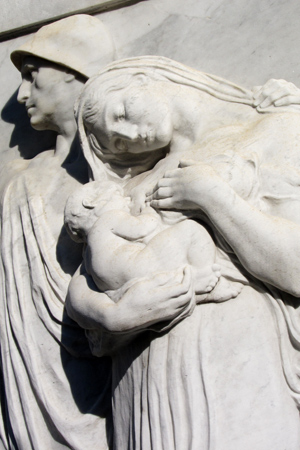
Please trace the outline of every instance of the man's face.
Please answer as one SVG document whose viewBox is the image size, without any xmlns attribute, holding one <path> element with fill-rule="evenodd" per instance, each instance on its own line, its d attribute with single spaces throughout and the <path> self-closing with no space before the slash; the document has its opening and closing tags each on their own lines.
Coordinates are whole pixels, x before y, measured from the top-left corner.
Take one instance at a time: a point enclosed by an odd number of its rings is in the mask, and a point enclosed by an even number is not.
<svg viewBox="0 0 300 450">
<path fill-rule="evenodd" d="M 62 113 L 65 107 L 65 98 L 64 91 L 66 88 L 65 78 L 66 72 L 63 67 L 34 56 L 29 56 L 24 58 L 21 71 L 22 77 L 22 82 L 18 94 L 18 101 L 25 105 L 32 127 L 38 130 L 52 130 L 57 131 L 59 128 L 59 121 Z"/>
</svg>

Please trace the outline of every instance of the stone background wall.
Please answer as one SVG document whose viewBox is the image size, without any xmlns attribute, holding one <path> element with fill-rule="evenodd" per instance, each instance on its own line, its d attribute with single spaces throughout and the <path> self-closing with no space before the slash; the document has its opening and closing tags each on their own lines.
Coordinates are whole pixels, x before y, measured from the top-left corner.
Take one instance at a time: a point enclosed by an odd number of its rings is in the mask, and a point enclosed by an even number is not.
<svg viewBox="0 0 300 450">
<path fill-rule="evenodd" d="M 145 0 L 137 3 L 96 14 L 109 28 L 114 37 L 120 58 L 145 54 L 157 54 L 167 56 L 204 71 L 216 74 L 248 87 L 261 84 L 271 78 L 284 78 L 300 86 L 300 2 L 295 0 Z M 0 95 L 2 107 L 0 125 L 0 147 L 2 163 L 17 157 L 31 157 L 39 151 L 51 147 L 54 135 L 32 130 L 23 106 L 17 104 L 16 95 L 20 80 L 20 75 L 9 60 L 10 52 L 27 40 L 29 35 L 24 35 L 1 42 L 0 59 L 1 76 Z M 49 21 L 53 17 L 67 14 L 66 6 L 69 2 L 49 2 L 45 0 L 1 1 L 6 1 L 0 32 L 15 28 L 14 24 L 9 22 L 15 16 L 17 25 L 18 14 L 23 17 L 32 17 L 35 23 L 40 19 Z M 96 11 L 97 5 L 110 4 L 109 0 L 96 1 L 86 0 L 75 3 L 79 5 L 89 7 L 91 11 Z"/>
</svg>

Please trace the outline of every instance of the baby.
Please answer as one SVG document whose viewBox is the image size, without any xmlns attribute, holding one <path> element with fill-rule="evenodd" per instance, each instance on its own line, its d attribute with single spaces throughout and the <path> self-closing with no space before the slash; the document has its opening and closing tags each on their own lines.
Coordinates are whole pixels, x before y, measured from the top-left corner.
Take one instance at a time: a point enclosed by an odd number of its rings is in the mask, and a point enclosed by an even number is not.
<svg viewBox="0 0 300 450">
<path fill-rule="evenodd" d="M 197 301 L 203 301 L 214 288 L 220 277 L 220 266 L 215 264 L 216 252 L 215 244 L 205 227 L 193 220 L 188 219 L 180 214 L 180 221 L 172 225 L 166 224 L 161 215 L 148 206 L 139 216 L 133 216 L 130 211 L 130 198 L 124 196 L 122 188 L 114 182 L 107 181 L 103 182 L 92 182 L 83 186 L 69 197 L 65 209 L 65 225 L 71 237 L 78 242 L 86 243 L 84 258 L 86 269 L 100 291 L 105 292 L 110 298 L 114 298 L 114 292 L 133 280 L 149 276 L 150 273 L 172 271 L 188 265 L 191 267 Z M 222 297 L 212 299 L 220 302 L 235 296 L 231 289 L 231 293 L 222 291 Z"/>
</svg>

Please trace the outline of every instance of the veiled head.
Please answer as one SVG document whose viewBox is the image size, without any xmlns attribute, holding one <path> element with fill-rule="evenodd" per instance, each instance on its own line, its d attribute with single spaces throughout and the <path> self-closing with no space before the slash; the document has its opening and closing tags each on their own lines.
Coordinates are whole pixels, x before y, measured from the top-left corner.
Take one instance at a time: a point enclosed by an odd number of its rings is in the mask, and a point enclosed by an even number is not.
<svg viewBox="0 0 300 450">
<path fill-rule="evenodd" d="M 104 163 L 121 162 L 130 166 L 134 158 L 142 158 L 142 155 L 153 154 L 152 160 L 156 151 L 168 148 L 172 140 L 174 131 L 171 103 L 183 86 L 192 99 L 196 89 L 224 101 L 248 104 L 252 103 L 252 93 L 217 77 L 200 72 L 163 57 L 146 56 L 118 61 L 108 66 L 96 76 L 89 80 L 78 100 L 76 107 L 79 130 L 84 153 L 93 171 L 97 163 L 95 156 Z"/>
<path fill-rule="evenodd" d="M 165 96 L 162 83 L 145 74 L 117 74 L 104 81 L 99 78 L 86 98 L 82 112 L 85 128 L 90 136 L 92 135 L 98 144 L 113 154 L 135 154 L 153 151 L 166 146 L 171 142 L 173 130 L 170 107 Z"/>
</svg>

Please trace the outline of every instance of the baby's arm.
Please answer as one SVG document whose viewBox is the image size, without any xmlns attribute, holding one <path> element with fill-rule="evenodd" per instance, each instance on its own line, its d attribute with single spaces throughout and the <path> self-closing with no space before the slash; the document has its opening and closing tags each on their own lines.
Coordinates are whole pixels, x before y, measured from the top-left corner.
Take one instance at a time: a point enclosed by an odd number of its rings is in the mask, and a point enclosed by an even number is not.
<svg viewBox="0 0 300 450">
<path fill-rule="evenodd" d="M 130 241 L 134 241 L 143 238 L 149 234 L 154 231 L 157 226 L 158 222 L 158 218 L 155 213 L 151 214 L 142 214 L 138 216 L 134 216 L 127 212 L 123 211 L 114 211 L 114 218 L 115 226 L 113 232 L 116 235 Z"/>
</svg>

